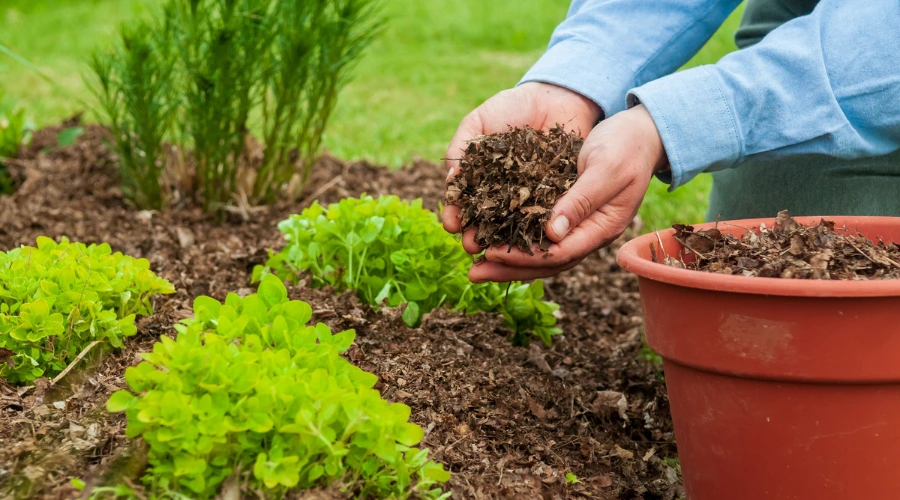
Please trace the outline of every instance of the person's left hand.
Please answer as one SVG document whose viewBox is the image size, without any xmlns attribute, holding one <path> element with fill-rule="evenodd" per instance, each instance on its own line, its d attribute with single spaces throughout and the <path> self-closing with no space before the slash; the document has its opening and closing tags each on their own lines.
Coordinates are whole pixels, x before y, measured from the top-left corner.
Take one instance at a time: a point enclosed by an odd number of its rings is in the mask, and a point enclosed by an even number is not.
<svg viewBox="0 0 900 500">
<path fill-rule="evenodd" d="M 629 110 L 619 113 L 599 123 L 590 133 L 584 143 L 578 158 L 578 179 L 571 189 L 558 200 L 546 229 L 548 237 L 554 242 L 549 249 L 549 254 L 535 249 L 533 257 L 516 248 L 510 249 L 506 246 L 488 248 L 485 253 L 486 260 L 472 267 L 468 277 L 474 282 L 496 281 L 501 282 L 530 280 L 553 276 L 575 266 L 591 253 L 611 243 L 623 233 L 635 216 L 654 173 L 668 164 L 660 136 L 648 111 L 639 105 Z M 476 254 L 483 250 L 473 241 L 474 230 L 464 233 L 463 246 L 469 253 Z"/>
</svg>

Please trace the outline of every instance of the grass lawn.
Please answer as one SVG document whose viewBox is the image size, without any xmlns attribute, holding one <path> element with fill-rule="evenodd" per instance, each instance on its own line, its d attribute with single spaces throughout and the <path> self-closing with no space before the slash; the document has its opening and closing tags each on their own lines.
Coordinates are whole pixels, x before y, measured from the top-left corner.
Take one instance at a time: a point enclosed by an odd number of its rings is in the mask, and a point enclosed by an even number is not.
<svg viewBox="0 0 900 500">
<path fill-rule="evenodd" d="M 448 141 L 462 116 L 496 92 L 514 85 L 533 62 L 542 54 L 554 26 L 564 18 L 569 1 L 527 0 L 410 0 L 385 2 L 391 19 L 386 31 L 361 62 L 352 83 L 345 89 L 324 141 L 329 151 L 343 158 L 366 158 L 378 163 L 398 166 L 416 157 L 437 161 L 443 156 Z M 23 107 L 36 125 L 51 124 L 84 108 L 83 102 L 93 102 L 82 81 L 87 56 L 112 38 L 119 22 L 151 14 L 158 0 L 5 0 L 0 8 L 0 43 L 22 55 L 52 78 L 58 85 L 51 85 L 33 71 L 0 54 L 0 91 Z M 640 212 L 649 229 L 666 227 L 674 221 L 695 222 L 702 219 L 710 182 L 704 175 L 689 186 L 668 194 L 663 185 L 655 180 Z M 740 16 L 737 12 L 687 66 L 712 62 L 733 49 L 732 35 Z"/>
</svg>

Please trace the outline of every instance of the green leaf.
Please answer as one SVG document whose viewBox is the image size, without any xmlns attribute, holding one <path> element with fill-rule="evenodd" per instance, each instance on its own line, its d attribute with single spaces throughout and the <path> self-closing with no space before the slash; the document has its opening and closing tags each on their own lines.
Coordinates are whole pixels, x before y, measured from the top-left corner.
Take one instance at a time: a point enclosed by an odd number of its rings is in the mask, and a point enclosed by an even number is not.
<svg viewBox="0 0 900 500">
<path fill-rule="evenodd" d="M 70 127 L 65 129 L 58 133 L 57 138 L 58 147 L 62 148 L 70 146 L 74 144 L 79 136 L 83 134 L 84 129 L 80 127 Z"/>
<path fill-rule="evenodd" d="M 352 344 L 355 338 L 355 330 L 347 330 L 336 334 L 333 337 L 332 342 L 337 348 L 341 352 L 347 351 Z"/>
<path fill-rule="evenodd" d="M 201 322 L 206 323 L 218 318 L 222 305 L 219 301 L 207 296 L 199 296 L 194 299 L 193 308 L 197 320 Z"/>
<path fill-rule="evenodd" d="M 409 301 L 422 301 L 428 298 L 430 294 L 420 282 L 413 282 L 405 285 L 404 290 L 404 294 Z"/>
<path fill-rule="evenodd" d="M 415 302 L 409 302 L 404 310 L 402 314 L 402 318 L 405 323 L 409 326 L 414 328 L 419 326 L 422 316 L 421 316 L 418 304 Z"/>
<path fill-rule="evenodd" d="M 86 486 L 86 483 L 82 480 L 78 478 L 74 478 L 70 480 L 70 485 L 75 489 L 78 491 L 83 491 Z"/>
<path fill-rule="evenodd" d="M 267 306 L 272 307 L 287 301 L 287 290 L 281 280 L 272 275 L 267 275 L 262 280 L 259 286 L 258 294 L 263 300 Z"/>
<path fill-rule="evenodd" d="M 384 284 L 384 285 L 376 296 L 373 301 L 375 303 L 372 305 L 377 305 L 382 303 L 389 296 L 391 288 L 391 283 L 389 282 Z"/>
<path fill-rule="evenodd" d="M 397 431 L 396 436 L 397 441 L 406 446 L 413 446 L 419 443 L 424 436 L 424 432 L 422 428 L 417 425 L 404 423 L 400 427 Z"/>
<path fill-rule="evenodd" d="M 133 407 L 137 403 L 138 398 L 128 391 L 120 390 L 112 394 L 107 403 L 107 411 L 115 413 L 127 410 Z"/>
</svg>

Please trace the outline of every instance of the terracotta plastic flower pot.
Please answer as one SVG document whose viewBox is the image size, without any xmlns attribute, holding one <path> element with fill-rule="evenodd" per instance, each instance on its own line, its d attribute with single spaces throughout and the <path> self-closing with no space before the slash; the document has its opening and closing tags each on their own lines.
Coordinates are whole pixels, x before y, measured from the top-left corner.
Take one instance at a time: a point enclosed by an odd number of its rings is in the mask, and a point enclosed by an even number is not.
<svg viewBox="0 0 900 500">
<path fill-rule="evenodd" d="M 761 500 L 765 499 L 866 500 L 900 498 L 900 280 L 868 281 L 816 281 L 719 275 L 670 267 L 651 261 L 651 242 L 659 248 L 656 232 L 629 241 L 617 254 L 620 266 L 638 275 L 648 343 L 662 356 L 684 483 L 689 500 Z M 825 217 L 873 239 L 900 241 L 900 218 L 874 217 Z M 774 227 L 774 218 L 720 223 L 718 229 L 737 235 L 762 223 Z M 658 233 L 668 255 L 677 255 L 680 247 L 671 230 Z M 803 225 L 816 224 L 820 217 L 796 217 Z"/>
</svg>

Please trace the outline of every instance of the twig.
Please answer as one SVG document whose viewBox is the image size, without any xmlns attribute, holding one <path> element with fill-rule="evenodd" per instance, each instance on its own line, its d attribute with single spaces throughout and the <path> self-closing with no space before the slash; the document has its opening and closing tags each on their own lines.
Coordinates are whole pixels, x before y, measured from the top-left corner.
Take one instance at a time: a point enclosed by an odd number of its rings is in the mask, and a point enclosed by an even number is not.
<svg viewBox="0 0 900 500">
<path fill-rule="evenodd" d="M 743 229 L 749 232 L 752 231 L 752 230 L 746 227 L 731 223 L 724 221 L 722 221 L 721 224 L 731 226 L 738 227 Z"/>
<path fill-rule="evenodd" d="M 871 257 L 867 254 L 861 249 L 854 245 L 853 242 L 848 239 L 844 240 L 852 247 L 865 257 L 872 262 L 876 264 L 883 265 L 883 262 L 876 261 L 875 259 Z M 896 267 L 900 269 L 900 264 L 899 264 L 888 257 L 884 256 L 884 260 Z"/>
<path fill-rule="evenodd" d="M 300 202 L 300 206 L 303 206 L 313 201 L 323 194 L 328 191 L 341 181 L 343 176 L 339 174 L 330 181 L 305 198 Z"/>
<path fill-rule="evenodd" d="M 24 168 L 28 168 L 37 163 L 37 160 L 25 160 L 14 158 L 0 157 L 0 163 L 8 165 L 12 165 L 18 167 Z"/>
<path fill-rule="evenodd" d="M 656 230 L 655 233 L 657 237 L 661 251 L 662 251 L 665 261 L 669 258 L 665 249 L 658 230 Z"/>
<path fill-rule="evenodd" d="M 469 433 L 463 436 L 457 440 L 441 450 L 440 449 L 440 453 L 445 454 L 450 450 L 456 445 L 462 441 L 469 437 L 473 434 L 473 432 L 469 432 Z"/>
<path fill-rule="evenodd" d="M 92 348 L 102 341 L 97 340 L 92 342 L 85 347 L 67 367 L 50 382 L 51 387 L 58 383 L 77 363 L 81 361 Z"/>
</svg>

